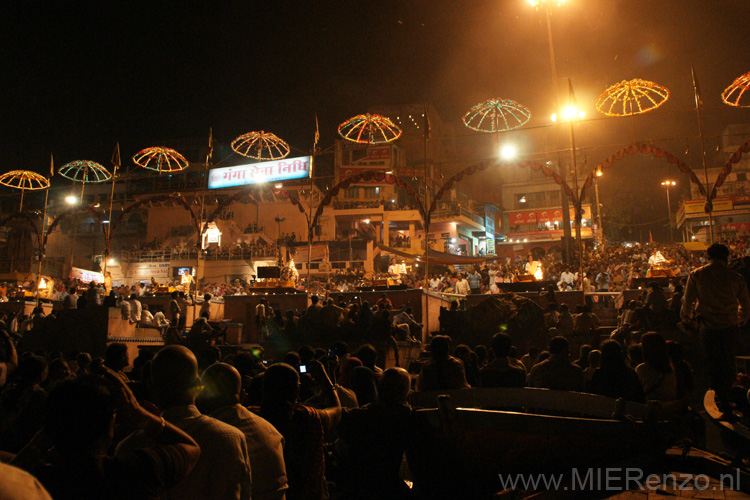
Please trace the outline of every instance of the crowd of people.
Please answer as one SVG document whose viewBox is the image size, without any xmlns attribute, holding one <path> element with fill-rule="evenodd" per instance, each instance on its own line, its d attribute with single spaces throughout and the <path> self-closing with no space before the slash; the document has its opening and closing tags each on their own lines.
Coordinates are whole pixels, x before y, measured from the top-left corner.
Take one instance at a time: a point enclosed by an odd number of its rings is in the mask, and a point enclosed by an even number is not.
<svg viewBox="0 0 750 500">
<path fill-rule="evenodd" d="M 454 345 L 450 336 L 435 334 L 421 358 L 406 368 L 384 368 L 383 339 L 398 336 L 407 340 L 421 329 L 408 306 L 395 311 L 386 293 L 374 303 L 312 298 L 307 311 L 282 314 L 264 300 L 255 309 L 259 332 L 300 327 L 304 322 L 316 328 L 315 347 L 309 344 L 267 360 L 262 347 L 218 349 L 209 342 L 141 350 L 137 358 L 129 360 L 126 344 L 110 343 L 101 359 L 84 352 L 18 352 L 12 328 L 0 317 L 0 498 L 78 499 L 121 498 L 240 499 L 411 498 L 415 493 L 402 471 L 411 452 L 424 444 L 413 440 L 410 392 L 485 387 L 533 387 L 589 393 L 648 404 L 673 420 L 688 415 L 699 385 L 682 343 L 668 339 L 666 328 L 643 324 L 638 335 L 595 337 L 572 352 L 564 322 L 581 323 L 562 307 L 549 307 L 544 317 L 550 340 L 520 353 L 509 334 L 498 331 L 487 345 Z M 750 317 L 750 295 L 744 278 L 727 267 L 731 249 L 721 244 L 708 248 L 705 265 L 688 276 L 678 312 L 681 323 L 697 328 L 706 363 L 701 368 L 729 420 L 748 408 L 747 388 L 737 384 L 733 370 L 733 338 Z M 359 346 L 355 351 L 342 341 L 326 341 L 348 329 Z M 623 306 L 619 323 L 630 325 L 637 313 Z M 179 300 L 188 300 L 177 293 L 170 320 L 179 324 Z M 36 310 L 31 322 L 49 320 Z M 651 311 L 656 322 L 664 312 Z M 63 307 L 74 307 L 72 298 Z"/>
</svg>

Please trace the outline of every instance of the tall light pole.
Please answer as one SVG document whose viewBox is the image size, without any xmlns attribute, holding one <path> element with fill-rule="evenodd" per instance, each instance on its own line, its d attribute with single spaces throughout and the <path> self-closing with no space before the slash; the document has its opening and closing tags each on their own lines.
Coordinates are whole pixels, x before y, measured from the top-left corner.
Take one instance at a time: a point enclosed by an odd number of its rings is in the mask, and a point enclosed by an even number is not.
<svg viewBox="0 0 750 500">
<path fill-rule="evenodd" d="M 673 237 L 671 215 L 671 207 L 669 189 L 675 186 L 677 182 L 670 180 L 666 180 L 662 182 L 661 181 L 661 185 L 666 188 L 667 201 L 668 215 L 669 239 L 670 242 L 673 242 Z"/>
<path fill-rule="evenodd" d="M 555 112 L 551 117 L 552 122 L 563 121 L 569 122 L 570 136 L 571 162 L 572 162 L 574 181 L 574 192 L 579 196 L 577 168 L 575 136 L 574 131 L 574 122 L 584 118 L 585 113 L 576 107 L 572 86 L 569 79 L 569 104 L 562 110 L 559 117 Z M 574 200 L 576 240 L 579 256 L 579 268 L 581 279 L 581 286 L 583 289 L 583 245 L 581 235 L 581 224 L 582 212 L 581 200 Z"/>
<path fill-rule="evenodd" d="M 552 94 L 555 100 L 554 104 L 558 110 L 561 109 L 558 88 L 558 81 L 556 67 L 556 61 L 551 26 L 551 7 L 554 2 L 559 6 L 566 0 L 527 0 L 529 4 L 537 10 L 543 8 L 545 12 L 549 51 L 552 89 Z M 570 242 L 571 236 L 569 208 L 568 197 L 566 192 L 561 186 L 561 203 L 563 222 L 563 254 L 566 264 L 570 259 Z M 562 175 L 562 166 L 558 164 L 558 174 Z M 562 176 L 567 179 L 567 175 Z"/>
<path fill-rule="evenodd" d="M 605 248 L 606 246 L 602 223 L 601 212 L 601 205 L 599 199 L 599 195 L 598 180 L 603 174 L 601 168 L 597 168 L 595 174 L 594 180 L 595 190 L 596 204 L 598 224 L 598 235 L 600 235 L 602 248 Z"/>
<path fill-rule="evenodd" d="M 71 273 L 74 266 L 74 258 L 76 241 L 77 233 L 77 221 L 75 217 L 73 218 L 74 230 L 71 248 Z M 72 206 L 78 204 L 78 198 L 73 195 L 68 195 L 65 199 L 66 203 Z"/>
</svg>

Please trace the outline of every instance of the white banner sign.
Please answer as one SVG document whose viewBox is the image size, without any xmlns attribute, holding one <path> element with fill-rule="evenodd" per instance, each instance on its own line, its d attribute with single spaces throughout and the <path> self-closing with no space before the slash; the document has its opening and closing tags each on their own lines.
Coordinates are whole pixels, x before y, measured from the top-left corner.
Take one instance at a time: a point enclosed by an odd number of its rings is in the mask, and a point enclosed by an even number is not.
<svg viewBox="0 0 750 500">
<path fill-rule="evenodd" d="M 130 273 L 133 278 L 139 281 L 144 280 L 149 281 L 151 277 L 158 278 L 169 278 L 171 266 L 169 262 L 163 262 L 161 263 L 135 263 L 130 266 Z"/>
<path fill-rule="evenodd" d="M 103 274 L 100 272 L 96 272 L 75 267 L 72 267 L 70 274 L 70 279 L 77 279 L 85 283 L 93 281 L 96 283 L 103 283 Z"/>
<path fill-rule="evenodd" d="M 291 179 L 308 178 L 311 160 L 309 156 L 295 158 L 289 158 L 252 164 L 212 169 L 209 173 L 208 188 L 213 189 L 287 180 Z"/>
</svg>

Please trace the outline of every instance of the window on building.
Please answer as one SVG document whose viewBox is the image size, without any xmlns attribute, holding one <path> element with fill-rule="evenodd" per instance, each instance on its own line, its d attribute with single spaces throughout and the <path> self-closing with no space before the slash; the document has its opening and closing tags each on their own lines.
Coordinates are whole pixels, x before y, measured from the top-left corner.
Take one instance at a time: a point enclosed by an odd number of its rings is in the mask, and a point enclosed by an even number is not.
<svg viewBox="0 0 750 500">
<path fill-rule="evenodd" d="M 352 199 L 359 199 L 359 187 L 350 187 L 345 190 L 345 198 Z"/>
<path fill-rule="evenodd" d="M 366 199 L 377 199 L 379 198 L 379 194 L 380 188 L 378 187 L 364 187 L 363 190 L 363 198 Z"/>
<path fill-rule="evenodd" d="M 747 181 L 747 173 L 743 173 L 737 173 L 737 181 Z"/>
</svg>

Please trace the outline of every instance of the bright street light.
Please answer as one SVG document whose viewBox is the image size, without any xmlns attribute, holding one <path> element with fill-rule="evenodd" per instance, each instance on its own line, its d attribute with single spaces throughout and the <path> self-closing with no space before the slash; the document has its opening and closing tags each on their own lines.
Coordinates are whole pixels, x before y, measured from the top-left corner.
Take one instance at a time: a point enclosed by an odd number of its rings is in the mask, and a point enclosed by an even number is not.
<svg viewBox="0 0 750 500">
<path fill-rule="evenodd" d="M 564 3 L 565 3 L 566 0 L 527 0 L 530 5 L 538 9 L 540 7 L 548 4 L 555 3 L 559 6 Z"/>
<path fill-rule="evenodd" d="M 506 144 L 501 147 L 500 154 L 503 160 L 510 160 L 514 159 L 517 155 L 517 150 L 515 146 L 510 144 Z"/>
<path fill-rule="evenodd" d="M 76 196 L 72 195 L 68 195 L 65 199 L 66 203 L 73 205 L 77 204 L 78 200 L 78 199 Z"/>
<path fill-rule="evenodd" d="M 278 183 L 273 186 L 277 189 L 282 189 L 283 187 L 284 186 L 280 183 Z"/>
<path fill-rule="evenodd" d="M 561 120 L 568 121 L 575 119 L 580 120 L 585 117 L 585 112 L 572 105 L 569 105 L 564 108 L 561 113 Z M 553 113 L 551 117 L 552 122 L 556 122 L 558 118 L 557 113 Z"/>
<path fill-rule="evenodd" d="M 670 241 L 671 243 L 673 241 L 673 237 L 671 215 L 671 209 L 670 196 L 669 191 L 670 187 L 674 187 L 676 184 L 676 182 L 671 180 L 666 180 L 661 182 L 661 186 L 666 187 L 667 200 L 668 208 L 668 225 L 669 229 Z"/>
</svg>

